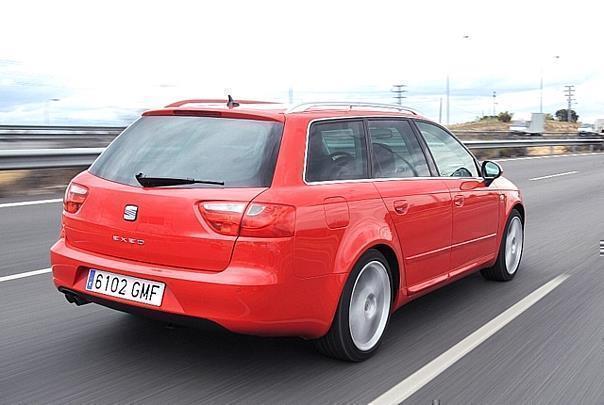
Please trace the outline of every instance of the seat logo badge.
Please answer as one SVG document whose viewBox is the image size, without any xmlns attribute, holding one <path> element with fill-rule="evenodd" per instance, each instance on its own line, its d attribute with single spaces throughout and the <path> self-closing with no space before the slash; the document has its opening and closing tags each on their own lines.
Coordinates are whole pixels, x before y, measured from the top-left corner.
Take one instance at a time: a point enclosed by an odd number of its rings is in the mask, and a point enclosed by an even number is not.
<svg viewBox="0 0 604 405">
<path fill-rule="evenodd" d="M 138 207 L 134 205 L 126 205 L 124 209 L 123 219 L 127 221 L 134 221 L 137 219 Z"/>
</svg>

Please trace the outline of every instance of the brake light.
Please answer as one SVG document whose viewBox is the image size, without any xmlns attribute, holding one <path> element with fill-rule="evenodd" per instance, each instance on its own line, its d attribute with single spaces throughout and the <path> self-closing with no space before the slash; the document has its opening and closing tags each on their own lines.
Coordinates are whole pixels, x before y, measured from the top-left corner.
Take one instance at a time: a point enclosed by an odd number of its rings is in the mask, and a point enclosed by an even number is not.
<svg viewBox="0 0 604 405">
<path fill-rule="evenodd" d="M 295 227 L 295 208 L 292 206 L 275 204 L 257 203 L 253 203 L 248 207 L 241 223 L 240 235 L 244 236 L 261 237 L 282 237 L 293 236 Z"/>
<path fill-rule="evenodd" d="M 86 199 L 88 195 L 88 188 L 84 186 L 74 183 L 70 183 L 66 191 L 64 198 L 64 210 L 69 213 L 76 213 L 80 208 Z"/>
<path fill-rule="evenodd" d="M 241 202 L 203 202 L 199 204 L 199 209 L 206 222 L 217 232 L 225 235 L 236 236 L 239 234 L 239 230 L 241 219 L 247 203 Z"/>
<path fill-rule="evenodd" d="M 203 202 L 199 204 L 199 209 L 204 219 L 210 226 L 215 231 L 224 235 L 236 236 L 267 237 L 282 237 L 293 236 L 295 225 L 295 208 L 291 206 L 275 204 L 259 203 L 253 203 L 249 205 L 244 202 Z"/>
</svg>

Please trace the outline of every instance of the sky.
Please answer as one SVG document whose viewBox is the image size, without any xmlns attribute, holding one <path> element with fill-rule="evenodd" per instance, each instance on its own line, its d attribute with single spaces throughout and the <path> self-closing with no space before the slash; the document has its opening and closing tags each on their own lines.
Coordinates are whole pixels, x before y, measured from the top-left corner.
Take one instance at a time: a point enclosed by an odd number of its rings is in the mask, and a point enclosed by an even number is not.
<svg viewBox="0 0 604 405">
<path fill-rule="evenodd" d="M 446 123 L 446 78 L 450 84 L 450 123 L 465 122 L 493 112 L 493 91 L 497 92 L 495 111 L 511 111 L 516 119 L 525 119 L 539 110 L 540 80 L 542 76 L 544 112 L 551 113 L 566 106 L 564 85 L 575 85 L 576 92 L 574 108 L 585 123 L 604 116 L 604 62 L 602 20 L 604 4 L 592 0 L 558 1 L 369 1 L 173 1 L 38 1 L 23 0 L 3 3 L 0 35 L 0 124 L 61 124 L 126 125 L 147 109 L 160 107 L 178 99 L 224 97 L 227 93 L 241 99 L 264 99 L 288 102 L 291 88 L 294 102 L 348 100 L 393 102 L 392 85 L 402 83 L 408 86 L 404 104 L 417 109 L 428 117 Z"/>
</svg>

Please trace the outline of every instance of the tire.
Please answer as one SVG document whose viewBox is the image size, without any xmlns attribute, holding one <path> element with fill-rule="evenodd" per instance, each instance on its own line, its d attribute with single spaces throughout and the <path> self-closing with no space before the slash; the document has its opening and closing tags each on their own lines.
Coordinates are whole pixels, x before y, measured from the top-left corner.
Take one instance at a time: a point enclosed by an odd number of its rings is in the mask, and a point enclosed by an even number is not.
<svg viewBox="0 0 604 405">
<path fill-rule="evenodd" d="M 522 217 L 517 209 L 513 209 L 507 221 L 504 234 L 501 243 L 496 263 L 493 267 L 481 270 L 482 275 L 486 280 L 503 281 L 509 281 L 513 279 L 518 271 L 523 251 L 524 237 L 524 225 Z"/>
<path fill-rule="evenodd" d="M 392 277 L 390 267 L 387 260 L 379 251 L 371 249 L 362 255 L 351 272 L 345 285 L 331 326 L 327 334 L 315 341 L 317 349 L 325 355 L 338 359 L 354 362 L 359 362 L 367 359 L 373 355 L 380 345 L 389 321 L 392 303 Z"/>
</svg>

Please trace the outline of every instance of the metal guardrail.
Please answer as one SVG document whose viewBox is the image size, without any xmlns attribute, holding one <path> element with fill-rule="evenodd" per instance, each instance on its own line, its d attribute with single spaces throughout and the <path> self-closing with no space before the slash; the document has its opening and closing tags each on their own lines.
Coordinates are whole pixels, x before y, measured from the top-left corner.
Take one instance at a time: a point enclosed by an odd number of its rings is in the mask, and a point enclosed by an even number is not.
<svg viewBox="0 0 604 405">
<path fill-rule="evenodd" d="M 121 131 L 126 127 L 120 126 L 77 126 L 65 125 L 61 126 L 37 125 L 0 125 L 0 132 L 7 131 L 16 131 L 20 132 L 27 131 L 52 131 L 50 132 L 59 131 L 63 131 L 67 132 L 72 131 L 84 131 L 88 132 L 101 131 Z"/>
<path fill-rule="evenodd" d="M 524 133 L 511 131 L 507 130 L 503 131 L 499 130 L 462 130 L 452 129 L 451 132 L 458 136 L 470 136 L 474 135 L 479 136 L 487 136 L 491 137 L 496 136 L 503 136 L 526 137 L 534 137 L 538 136 L 551 137 L 555 137 L 559 138 L 564 137 L 572 137 L 577 135 L 577 132 L 544 132 L 537 134 Z"/>
<path fill-rule="evenodd" d="M 105 148 L 64 148 L 62 149 L 35 149 L 13 150 L 0 150 L 0 170 L 55 168 L 84 167 L 89 166 Z M 599 138 L 559 139 L 521 139 L 499 140 L 466 140 L 462 142 L 471 149 L 496 149 L 549 146 L 599 146 L 604 148 L 604 139 Z"/>
<path fill-rule="evenodd" d="M 92 138 L 97 138 L 110 139 L 120 134 L 127 127 L 117 126 L 54 126 L 32 125 L 0 125 L 0 142 L 50 140 L 59 144 L 61 141 L 76 140 L 88 140 Z M 459 136 L 485 136 L 489 137 L 508 136 L 523 136 L 519 134 L 514 134 L 509 131 L 491 131 L 469 130 L 452 130 L 453 133 Z M 571 137 L 576 136 L 576 133 L 562 133 L 546 132 L 541 135 L 548 137 Z"/>
<path fill-rule="evenodd" d="M 89 141 L 96 140 L 107 143 L 123 131 L 126 127 L 120 127 L 100 126 L 96 127 L 84 126 L 48 126 L 20 125 L 16 126 L 0 125 L 0 142 L 15 142 L 48 141 L 59 144 L 68 141 Z"/>
<path fill-rule="evenodd" d="M 96 158 L 100 155 L 105 148 L 64 148 L 62 149 L 35 149 L 13 150 L 0 150 L 0 170 L 38 169 L 47 168 L 57 168 L 86 167 L 93 163 Z"/>
<path fill-rule="evenodd" d="M 462 142 L 471 149 L 499 149 L 521 147 L 554 146 L 570 146 L 593 145 L 604 145 L 604 139 L 598 138 L 580 138 L 574 139 L 546 138 L 540 139 L 521 139 L 499 140 L 463 140 Z"/>
</svg>

